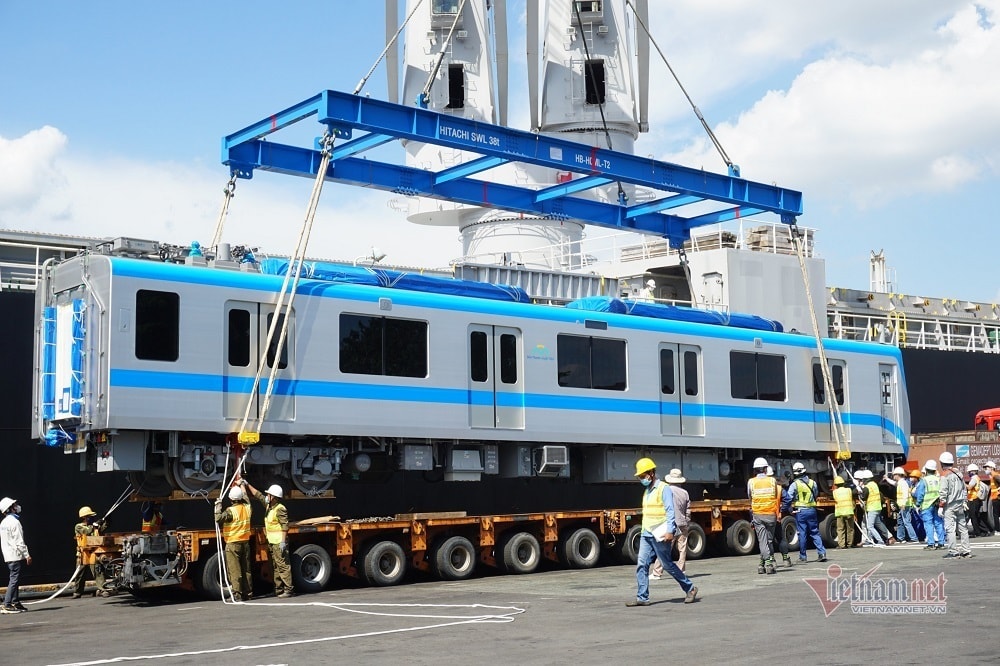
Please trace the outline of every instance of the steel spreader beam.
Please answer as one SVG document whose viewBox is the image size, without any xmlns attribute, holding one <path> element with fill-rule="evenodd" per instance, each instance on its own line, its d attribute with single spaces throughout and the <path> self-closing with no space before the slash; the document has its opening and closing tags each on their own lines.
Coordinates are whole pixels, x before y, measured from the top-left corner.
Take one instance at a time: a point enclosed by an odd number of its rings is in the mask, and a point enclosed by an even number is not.
<svg viewBox="0 0 1000 666">
<path fill-rule="evenodd" d="M 793 190 L 609 150 L 422 109 L 328 90 L 223 138 L 222 161 L 237 175 L 248 179 L 256 169 L 314 177 L 321 156 L 316 148 L 300 148 L 262 140 L 272 133 L 312 115 L 335 136 L 350 139 L 334 154 L 326 178 L 339 182 L 546 217 L 580 220 L 584 223 L 666 236 L 675 247 L 687 239 L 693 227 L 760 213 L 773 213 L 790 225 L 802 212 L 802 193 Z M 386 163 L 370 155 L 361 160 L 352 156 L 393 139 L 421 142 L 480 155 L 462 164 L 435 172 Z M 473 175 L 508 162 L 522 162 L 574 175 L 568 182 L 540 189 L 474 179 Z M 633 205 L 627 202 L 603 203 L 573 193 L 614 182 L 653 190 L 657 200 Z"/>
</svg>

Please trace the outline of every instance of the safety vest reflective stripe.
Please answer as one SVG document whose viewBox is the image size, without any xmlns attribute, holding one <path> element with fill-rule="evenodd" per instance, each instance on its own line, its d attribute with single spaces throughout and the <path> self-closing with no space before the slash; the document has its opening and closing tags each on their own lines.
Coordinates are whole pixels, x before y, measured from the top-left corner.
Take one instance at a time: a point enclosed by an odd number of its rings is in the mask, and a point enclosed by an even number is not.
<svg viewBox="0 0 1000 666">
<path fill-rule="evenodd" d="M 644 493 L 642 506 L 643 510 L 642 529 L 645 531 L 650 531 L 666 519 L 666 508 L 663 502 L 662 494 L 663 484 L 660 480 L 657 480 L 652 489 Z"/>
<path fill-rule="evenodd" d="M 150 519 L 143 519 L 141 529 L 142 533 L 159 532 L 162 522 L 162 516 L 155 512 Z"/>
<path fill-rule="evenodd" d="M 910 488 L 905 479 L 897 480 L 896 491 L 896 501 L 897 505 L 900 509 L 905 508 L 909 508 L 913 506 L 912 498 L 910 494 Z"/>
<path fill-rule="evenodd" d="M 251 531 L 250 522 L 250 508 L 248 504 L 241 502 L 237 502 L 230 507 L 233 517 L 232 521 L 224 524 L 222 529 L 223 537 L 226 542 L 241 542 L 249 540 Z"/>
<path fill-rule="evenodd" d="M 936 503 L 939 497 L 940 487 L 940 477 L 929 474 L 924 477 L 926 490 L 921 503 L 920 508 L 922 511 L 928 509 Z"/>
<path fill-rule="evenodd" d="M 816 506 L 815 492 L 812 486 L 812 482 L 808 480 L 797 480 L 793 482 L 796 489 L 796 499 L 794 503 L 795 507 L 807 508 Z"/>
<path fill-rule="evenodd" d="M 854 512 L 853 494 L 851 489 L 846 487 L 838 487 L 833 491 L 833 495 L 835 502 L 835 516 L 851 516 Z"/>
<path fill-rule="evenodd" d="M 754 514 L 759 516 L 768 515 L 776 515 L 778 512 L 778 497 L 777 484 L 774 477 L 755 477 L 750 480 L 751 509 Z"/>
<path fill-rule="evenodd" d="M 280 503 L 270 506 L 265 516 L 264 523 L 265 531 L 268 543 L 275 544 L 280 544 L 283 540 L 282 538 L 283 534 L 278 517 L 278 511 L 282 506 Z"/>
<path fill-rule="evenodd" d="M 866 511 L 881 511 L 882 507 L 881 494 L 877 484 L 873 481 L 872 481 L 865 485 L 868 490 L 868 496 L 866 502 Z"/>
</svg>

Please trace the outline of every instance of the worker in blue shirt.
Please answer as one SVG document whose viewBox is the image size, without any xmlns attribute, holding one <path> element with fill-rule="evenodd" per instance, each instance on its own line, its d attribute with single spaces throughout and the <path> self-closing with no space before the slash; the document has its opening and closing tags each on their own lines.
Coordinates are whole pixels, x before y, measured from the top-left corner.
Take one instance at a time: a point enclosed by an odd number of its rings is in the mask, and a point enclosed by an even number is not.
<svg viewBox="0 0 1000 666">
<path fill-rule="evenodd" d="M 818 561 L 823 562 L 827 561 L 826 550 L 819 532 L 817 508 L 818 489 L 815 482 L 807 476 L 805 466 L 800 462 L 796 462 L 792 468 L 794 479 L 789 485 L 786 494 L 786 499 L 791 502 L 793 512 L 795 516 L 796 524 L 799 540 L 799 562 L 806 562 L 807 537 L 812 539 L 818 554 Z"/>
<path fill-rule="evenodd" d="M 671 547 L 676 525 L 674 517 L 673 498 L 670 486 L 657 478 L 655 464 L 650 458 L 642 458 L 636 464 L 635 476 L 645 488 L 642 505 L 643 509 L 642 526 L 637 562 L 636 576 L 638 588 L 636 599 L 625 602 L 628 607 L 649 606 L 649 570 L 653 560 L 658 558 L 664 570 L 678 582 L 685 594 L 684 603 L 693 603 L 696 599 L 698 590 L 686 575 L 674 563 L 671 556 Z"/>
</svg>

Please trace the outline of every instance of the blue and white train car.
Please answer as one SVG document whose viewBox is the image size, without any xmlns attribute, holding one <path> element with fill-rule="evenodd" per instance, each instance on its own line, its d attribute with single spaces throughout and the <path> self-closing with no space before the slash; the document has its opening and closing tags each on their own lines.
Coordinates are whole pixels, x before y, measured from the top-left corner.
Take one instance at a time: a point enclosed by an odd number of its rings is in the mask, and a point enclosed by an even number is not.
<svg viewBox="0 0 1000 666">
<path fill-rule="evenodd" d="M 272 365 L 278 363 L 271 400 L 247 460 L 256 471 L 285 478 L 305 492 L 325 490 L 335 478 L 361 478 L 389 470 L 419 471 L 448 480 L 480 480 L 486 477 L 572 476 L 591 483 L 632 481 L 635 458 L 648 454 L 663 468 L 680 467 L 689 481 L 743 488 L 749 460 L 767 455 L 780 472 L 801 459 L 815 472 L 824 472 L 836 448 L 827 400 L 839 403 L 851 452 L 880 459 L 906 455 L 909 417 L 900 353 L 892 346 L 828 339 L 824 342 L 835 390 L 831 397 L 824 388 L 815 338 L 746 319 L 751 327 L 661 317 L 692 314 L 606 299 L 573 307 L 531 304 L 516 290 L 450 280 L 431 280 L 407 287 L 403 275 L 377 274 L 365 285 L 335 271 L 331 279 L 302 278 L 295 295 L 285 344 L 264 349 L 283 277 L 262 272 L 256 265 L 225 262 L 174 263 L 87 253 L 46 267 L 38 290 L 34 436 L 86 456 L 96 471 L 131 470 L 153 487 L 198 492 L 219 485 L 233 433 L 260 415 Z M 263 380 L 252 390 L 260 362 Z"/>
</svg>

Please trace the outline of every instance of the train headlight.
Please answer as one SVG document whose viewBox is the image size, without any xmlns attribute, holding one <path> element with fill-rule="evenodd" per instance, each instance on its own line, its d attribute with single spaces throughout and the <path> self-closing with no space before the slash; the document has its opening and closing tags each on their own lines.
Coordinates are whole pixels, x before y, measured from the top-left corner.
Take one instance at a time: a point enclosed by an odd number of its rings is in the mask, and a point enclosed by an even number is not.
<svg viewBox="0 0 1000 666">
<path fill-rule="evenodd" d="M 721 461 L 719 465 L 719 473 L 720 477 L 728 477 L 731 472 L 731 464 L 727 461 Z"/>
</svg>

